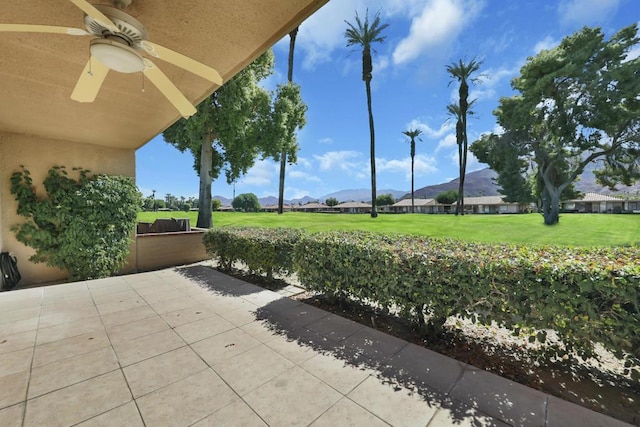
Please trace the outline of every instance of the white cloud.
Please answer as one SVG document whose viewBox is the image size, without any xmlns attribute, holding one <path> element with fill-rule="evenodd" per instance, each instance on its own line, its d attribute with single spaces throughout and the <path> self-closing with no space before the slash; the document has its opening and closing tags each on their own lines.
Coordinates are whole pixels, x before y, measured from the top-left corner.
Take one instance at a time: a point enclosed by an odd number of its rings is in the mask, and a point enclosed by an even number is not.
<svg viewBox="0 0 640 427">
<path fill-rule="evenodd" d="M 244 176 L 238 181 L 237 186 L 240 187 L 253 185 L 254 186 L 265 187 L 278 182 L 279 164 L 277 164 L 271 160 L 262 160 L 256 162 L 253 167 L 248 170 L 246 175 Z"/>
<path fill-rule="evenodd" d="M 502 83 L 506 79 L 510 80 L 517 75 L 520 67 L 519 66 L 515 66 L 510 68 L 506 67 L 503 67 L 495 69 L 491 68 L 484 70 L 480 69 L 480 73 L 477 77 L 477 86 L 482 87 L 486 87 L 493 88 Z"/>
<path fill-rule="evenodd" d="M 567 0 L 559 4 L 558 11 L 560 23 L 567 26 L 580 26 L 591 25 L 603 22 L 616 12 L 619 4 L 619 0 Z"/>
<path fill-rule="evenodd" d="M 396 173 L 404 173 L 407 180 L 410 180 L 411 176 L 411 159 L 409 156 L 402 159 L 395 159 L 389 160 L 382 158 L 376 158 L 376 167 L 377 173 L 385 172 Z M 432 157 L 420 154 L 417 154 L 414 159 L 414 176 L 417 177 L 437 172 L 436 159 Z"/>
<path fill-rule="evenodd" d="M 311 162 L 306 158 L 302 157 L 298 157 L 297 160 L 296 166 L 298 166 L 302 167 L 306 169 L 310 169 L 312 166 Z"/>
<path fill-rule="evenodd" d="M 468 173 L 483 169 L 487 167 L 488 166 L 481 163 L 480 163 L 473 153 L 469 152 L 468 151 L 467 160 L 467 167 L 466 172 Z"/>
<path fill-rule="evenodd" d="M 352 172 L 362 166 L 361 153 L 354 151 L 330 151 L 332 152 L 327 152 L 322 155 L 314 155 L 314 158 L 320 162 L 320 170 L 325 171 L 336 170 L 334 169 Z"/>
<path fill-rule="evenodd" d="M 284 194 L 284 198 L 289 200 L 296 199 L 300 199 L 306 196 L 310 196 L 309 192 L 305 189 L 302 189 L 294 187 L 286 186 L 285 189 Z"/>
<path fill-rule="evenodd" d="M 344 32 L 347 27 L 345 21 L 353 22 L 356 10 L 362 19 L 367 8 L 371 19 L 379 10 L 384 24 L 386 18 L 398 15 L 403 15 L 409 17 L 419 13 L 423 0 L 335 0 L 329 2 L 325 5 L 300 26 L 297 41 L 296 48 L 300 48 L 303 56 L 302 65 L 304 69 L 313 69 L 319 64 L 330 61 L 334 50 L 338 48 L 346 48 L 346 43 L 344 37 Z"/>
<path fill-rule="evenodd" d="M 466 174 L 479 170 L 486 168 L 488 166 L 479 162 L 472 152 L 469 151 L 467 155 L 467 161 Z M 457 150 L 453 152 L 449 157 L 453 166 L 459 167 L 459 158 Z M 458 176 L 454 177 L 458 179 Z"/>
<path fill-rule="evenodd" d="M 445 52 L 469 21 L 476 17 L 482 6 L 481 2 L 476 0 L 428 0 L 419 14 L 413 17 L 408 36 L 401 40 L 393 52 L 393 64 L 402 64 L 415 59 L 431 49 L 437 49 Z"/>
<path fill-rule="evenodd" d="M 497 93 L 494 89 L 490 88 L 474 88 L 469 94 L 468 100 L 479 102 L 480 101 L 494 99 Z M 471 110 L 476 110 L 472 105 Z"/>
<path fill-rule="evenodd" d="M 439 138 L 451 130 L 455 127 L 455 123 L 453 123 L 449 120 L 445 121 L 440 127 L 439 129 L 434 129 L 429 126 L 418 119 L 414 119 L 405 127 L 410 130 L 413 129 L 418 129 L 422 130 L 423 134 L 422 135 L 428 138 L 435 139 Z"/>
<path fill-rule="evenodd" d="M 323 144 L 333 144 L 334 140 L 332 138 L 328 137 L 325 137 L 318 140 L 318 143 Z"/>
<path fill-rule="evenodd" d="M 346 47 L 344 32 L 347 27 L 345 21 L 352 21 L 356 11 L 363 15 L 367 7 L 371 14 L 383 7 L 385 1 L 345 0 L 329 2 L 314 14 L 300 26 L 297 40 L 297 44 L 303 52 L 302 66 L 306 69 L 313 69 L 319 64 L 329 61 L 334 50 L 339 47 Z"/>
<path fill-rule="evenodd" d="M 436 153 L 440 151 L 441 149 L 446 148 L 452 147 L 457 145 L 457 142 L 455 133 L 450 133 L 440 140 L 436 149 Z M 457 155 L 457 150 L 456 152 L 456 157 Z"/>
<path fill-rule="evenodd" d="M 380 55 L 382 56 L 377 57 L 377 59 L 373 64 L 373 71 L 374 69 L 376 73 L 379 77 L 379 73 L 380 73 L 387 68 L 388 68 L 389 64 L 390 64 L 388 56 L 384 55 Z"/>
<path fill-rule="evenodd" d="M 314 175 L 312 175 L 306 172 L 295 170 L 290 170 L 292 171 L 288 172 L 288 176 L 293 179 L 299 179 L 312 182 L 322 182 L 320 178 Z"/>
<path fill-rule="evenodd" d="M 541 40 L 536 43 L 533 49 L 534 54 L 537 54 L 543 50 L 548 50 L 553 48 L 559 45 L 561 41 L 554 39 L 550 36 L 546 36 L 545 38 Z"/>
</svg>

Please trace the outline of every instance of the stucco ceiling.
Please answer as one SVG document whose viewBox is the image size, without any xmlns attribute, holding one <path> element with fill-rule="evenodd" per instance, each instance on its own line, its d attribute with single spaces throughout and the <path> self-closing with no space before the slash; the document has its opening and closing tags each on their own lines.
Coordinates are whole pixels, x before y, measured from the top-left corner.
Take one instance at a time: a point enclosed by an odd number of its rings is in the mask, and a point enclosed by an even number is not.
<svg viewBox="0 0 640 427">
<path fill-rule="evenodd" d="M 155 87 L 147 81 L 143 83 L 142 73 L 122 74 L 110 71 L 94 103 L 79 103 L 70 99 L 70 95 L 89 57 L 89 36 L 0 32 L 0 132 L 17 133 L 71 141 L 126 148 L 138 148 L 179 118 L 179 113 Z M 174 50 L 216 69 L 226 81 L 329 0 L 134 0 L 126 12 L 145 25 L 151 41 Z M 50 25 L 83 28 L 83 12 L 68 0 L 12 0 L 3 2 L 0 15 L 0 23 Z M 213 83 L 159 59 L 153 60 L 188 99 L 196 104 L 218 88 Z M 108 0 L 88 0 L 93 4 L 109 4 Z"/>
</svg>

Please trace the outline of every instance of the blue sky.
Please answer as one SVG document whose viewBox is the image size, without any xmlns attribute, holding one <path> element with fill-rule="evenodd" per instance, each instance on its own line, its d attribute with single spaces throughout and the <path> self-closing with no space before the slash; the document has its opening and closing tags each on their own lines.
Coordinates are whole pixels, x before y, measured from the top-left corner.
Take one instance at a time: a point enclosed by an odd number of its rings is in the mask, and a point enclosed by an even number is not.
<svg viewBox="0 0 640 427">
<path fill-rule="evenodd" d="M 510 83 L 526 60 L 541 50 L 557 46 L 562 38 L 585 26 L 600 26 L 608 36 L 640 19 L 640 2 L 636 0 L 332 0 L 301 25 L 295 52 L 294 80 L 301 85 L 303 97 L 308 106 L 307 125 L 298 135 L 299 146 L 298 163 L 287 168 L 285 198 L 317 197 L 343 189 L 370 188 L 369 155 L 369 136 L 365 89 L 361 76 L 361 52 L 347 47 L 343 36 L 347 20 L 352 22 L 356 10 L 362 17 L 368 7 L 370 14 L 380 11 L 383 22 L 388 23 L 385 43 L 376 47 L 372 85 L 373 112 L 375 117 L 377 189 L 410 190 L 410 146 L 402 131 L 416 127 L 424 131 L 416 149 L 415 180 L 416 188 L 443 182 L 457 177 L 457 152 L 454 121 L 448 119 L 445 106 L 456 99 L 458 87 L 451 83 L 444 67 L 455 60 L 476 58 L 483 61 L 481 82 L 472 88 L 470 99 L 476 99 L 475 116 L 469 122 L 470 141 L 497 127 L 492 112 L 497 106 L 499 98 L 513 94 Z M 156 190 L 159 198 L 168 193 L 178 196 L 198 196 L 198 181 L 190 154 L 182 154 L 165 142 L 159 135 L 137 151 L 137 184 L 145 196 Z M 236 194 L 251 192 L 260 197 L 277 196 L 279 164 L 266 160 L 257 162 L 235 186 Z M 262 84 L 269 90 L 286 81 L 288 42 L 288 36 L 275 45 L 276 73 Z M 231 198 L 233 189 L 223 177 L 213 182 L 212 194 Z M 477 170 L 485 166 L 470 158 L 467 171 Z"/>
</svg>

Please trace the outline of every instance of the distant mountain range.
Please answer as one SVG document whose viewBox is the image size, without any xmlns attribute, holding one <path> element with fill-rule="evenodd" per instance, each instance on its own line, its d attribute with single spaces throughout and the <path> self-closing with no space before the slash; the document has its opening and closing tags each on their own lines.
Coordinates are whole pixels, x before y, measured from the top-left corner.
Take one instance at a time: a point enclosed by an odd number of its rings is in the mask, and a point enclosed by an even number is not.
<svg viewBox="0 0 640 427">
<path fill-rule="evenodd" d="M 497 173 L 488 168 L 466 174 L 465 181 L 465 190 L 464 192 L 466 197 L 491 196 L 495 196 L 500 194 L 498 191 L 499 187 L 495 183 L 493 179 L 497 177 Z M 414 190 L 414 198 L 434 198 L 439 194 L 445 191 L 454 190 L 458 190 L 459 182 L 459 177 L 446 183 L 427 186 Z M 411 193 L 407 193 L 401 198 L 406 198 L 411 197 Z"/>
<path fill-rule="evenodd" d="M 371 201 L 371 189 L 354 189 L 350 190 L 344 190 L 324 195 L 318 200 L 323 202 L 329 198 L 336 198 L 340 202 L 356 201 L 369 202 Z M 390 194 L 396 199 L 401 198 L 407 191 L 403 191 L 390 189 L 384 189 L 382 190 L 377 190 L 377 195 Z"/>
<path fill-rule="evenodd" d="M 488 196 L 500 195 L 498 186 L 493 179 L 497 177 L 497 173 L 489 168 L 484 169 L 467 174 L 465 178 L 465 196 L 469 197 Z M 591 192 L 610 195 L 623 194 L 640 194 L 640 183 L 629 187 L 620 185 L 613 191 L 596 183 L 594 171 L 599 165 L 592 163 L 585 168 L 578 181 L 575 184 L 576 189 L 583 193 Z M 446 183 L 428 186 L 417 189 L 414 193 L 414 197 L 419 198 L 434 198 L 443 191 L 454 190 L 458 190 L 459 179 L 457 178 Z M 403 198 L 411 197 L 411 193 L 406 193 Z"/>
<path fill-rule="evenodd" d="M 495 171 L 487 168 L 466 174 L 465 182 L 465 193 L 466 197 L 490 196 L 500 195 L 498 186 L 493 179 L 498 177 Z M 630 187 L 618 186 L 617 191 L 613 191 L 596 183 L 594 171 L 598 165 L 590 163 L 576 183 L 576 189 L 583 193 L 591 192 L 614 195 L 619 194 L 640 194 L 640 183 Z M 317 198 L 307 196 L 301 198 L 283 201 L 287 204 L 304 204 L 317 201 L 322 203 L 329 198 L 335 198 L 340 202 L 356 201 L 371 202 L 371 189 L 349 189 L 327 194 Z M 445 191 L 458 189 L 459 179 L 457 178 L 448 182 L 419 188 L 414 191 L 414 198 L 434 198 L 439 194 Z M 398 200 L 410 197 L 410 192 L 398 190 L 386 189 L 377 191 L 378 195 L 391 194 Z M 258 199 L 262 206 L 271 205 L 276 205 L 278 201 L 277 197 L 270 196 Z M 213 196 L 220 201 L 224 207 L 231 205 L 232 200 L 221 196 Z"/>
<path fill-rule="evenodd" d="M 370 202 L 371 198 L 371 189 L 350 189 L 331 193 L 316 198 L 308 196 L 289 200 L 284 200 L 284 204 L 297 205 L 303 205 L 312 202 L 318 202 L 323 203 L 330 198 L 335 198 L 340 202 L 359 201 L 366 202 Z M 377 190 L 378 195 L 385 194 L 392 194 L 394 198 L 399 199 L 408 192 L 401 190 L 384 189 L 386 190 Z M 273 196 L 268 196 L 259 199 L 261 206 L 273 205 L 277 205 L 278 201 L 278 198 Z M 232 199 L 221 196 L 214 196 L 213 198 L 220 200 L 223 206 L 227 206 L 231 205 Z"/>
</svg>

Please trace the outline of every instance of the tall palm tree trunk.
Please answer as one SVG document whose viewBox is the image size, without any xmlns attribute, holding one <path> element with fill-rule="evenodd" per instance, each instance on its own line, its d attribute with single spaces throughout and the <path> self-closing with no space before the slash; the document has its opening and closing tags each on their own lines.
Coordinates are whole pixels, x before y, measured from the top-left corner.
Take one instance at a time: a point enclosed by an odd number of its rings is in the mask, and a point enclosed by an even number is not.
<svg viewBox="0 0 640 427">
<path fill-rule="evenodd" d="M 456 203 L 455 215 L 461 214 L 461 201 L 463 196 L 464 190 L 464 181 L 463 158 L 464 160 L 463 145 L 464 138 L 463 129 L 463 123 L 460 117 L 459 117 L 456 124 L 456 136 L 458 148 L 459 168 L 459 182 L 458 193 Z"/>
<path fill-rule="evenodd" d="M 297 36 L 298 31 L 298 27 L 297 27 L 289 33 L 290 39 L 289 49 L 288 64 L 288 81 L 291 82 L 293 81 L 293 74 L 294 56 L 295 44 Z"/>
<path fill-rule="evenodd" d="M 376 196 L 377 198 L 376 179 L 375 150 L 375 138 L 374 121 L 372 109 L 370 79 L 366 79 L 365 82 L 367 98 L 367 104 L 369 117 L 370 137 L 370 152 L 371 174 L 372 207 L 371 212 L 371 217 L 376 219 L 377 215 Z"/>
<path fill-rule="evenodd" d="M 286 149 L 283 149 L 281 155 L 280 163 L 279 184 L 278 211 L 277 209 L 277 214 L 283 214 L 284 208 L 284 191 L 285 177 L 287 158 L 287 153 Z M 289 33 L 290 39 L 288 61 L 288 81 L 290 84 L 293 80 L 293 64 L 295 45 L 297 35 L 298 31 L 298 27 L 297 27 Z"/>
<path fill-rule="evenodd" d="M 415 213 L 414 192 L 414 155 L 412 155 L 411 158 L 411 195 L 412 209 L 412 213 Z M 412 145 L 412 147 L 412 152 L 414 149 Z"/>
</svg>

